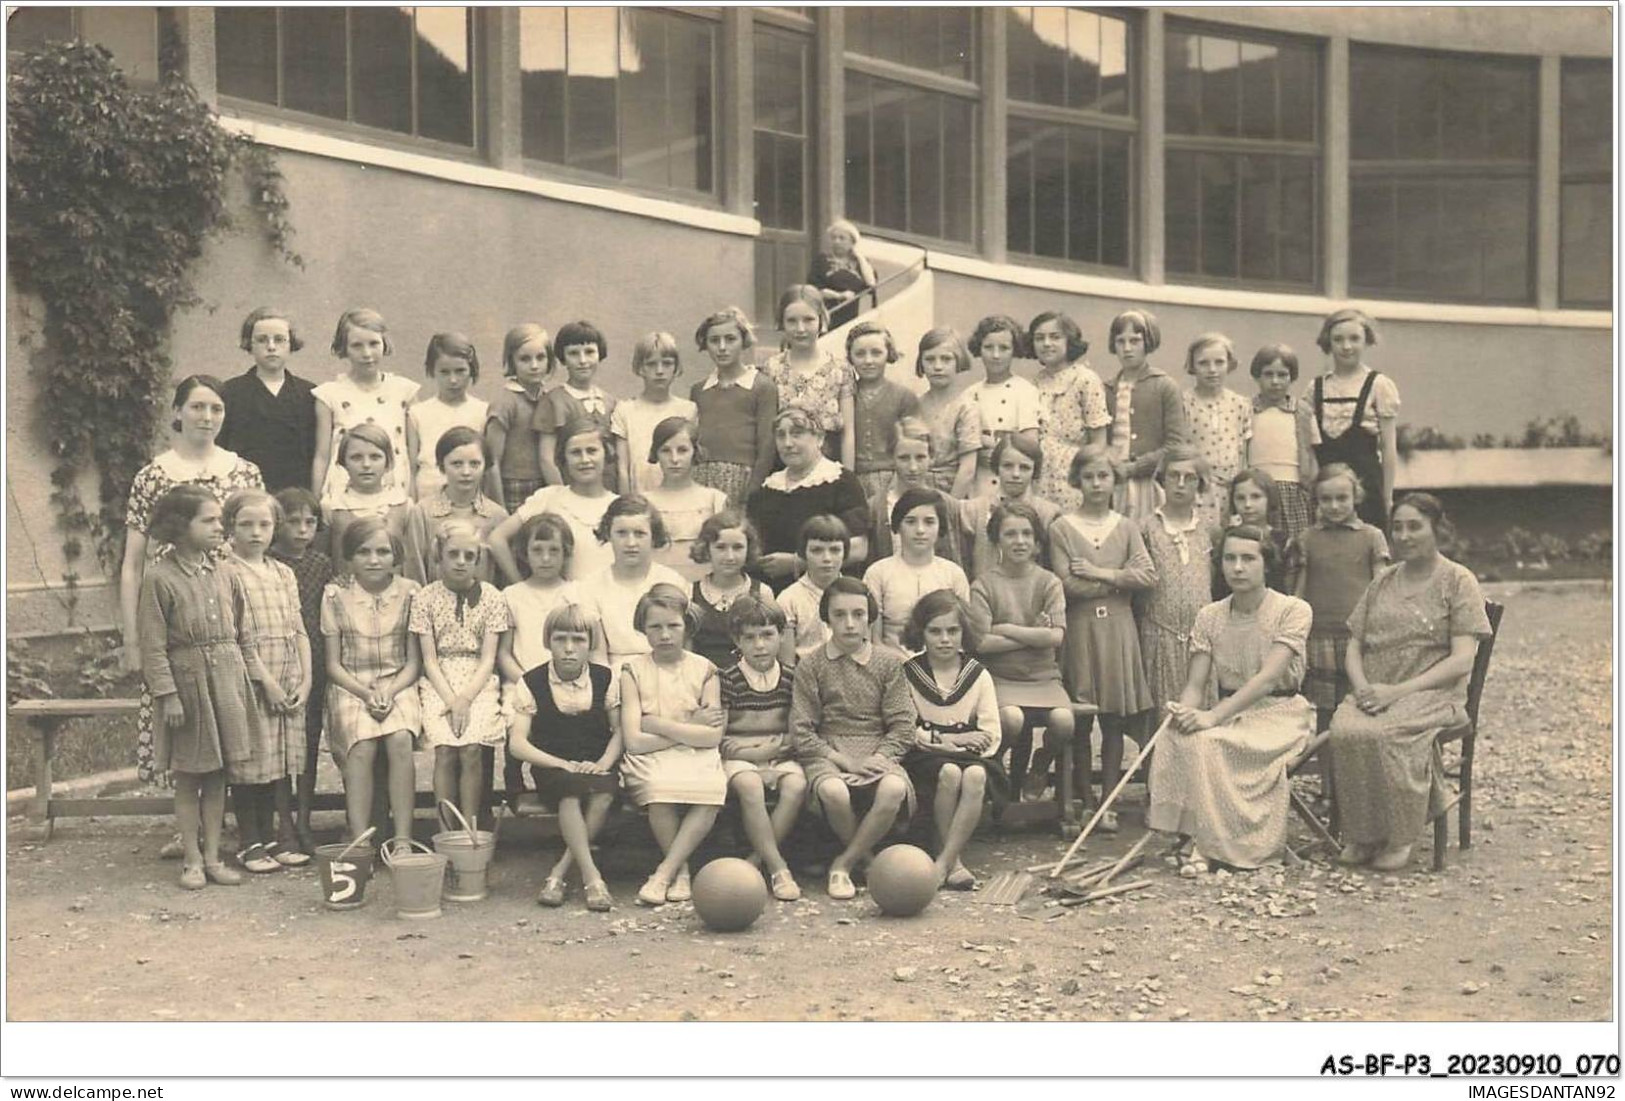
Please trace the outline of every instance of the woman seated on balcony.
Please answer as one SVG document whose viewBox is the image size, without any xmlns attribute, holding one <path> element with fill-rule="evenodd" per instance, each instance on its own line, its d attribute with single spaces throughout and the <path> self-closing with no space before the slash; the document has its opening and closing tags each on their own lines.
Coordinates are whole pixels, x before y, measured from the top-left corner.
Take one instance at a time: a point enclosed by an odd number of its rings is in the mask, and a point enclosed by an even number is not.
<svg viewBox="0 0 1625 1101">
<path fill-rule="evenodd" d="M 830 316 L 830 329 L 836 328 L 856 318 L 860 309 L 860 294 L 876 286 L 877 280 L 873 266 L 858 250 L 861 240 L 859 232 L 851 222 L 841 219 L 832 223 L 825 232 L 825 250 L 815 254 L 807 282 L 820 289 Z"/>
</svg>

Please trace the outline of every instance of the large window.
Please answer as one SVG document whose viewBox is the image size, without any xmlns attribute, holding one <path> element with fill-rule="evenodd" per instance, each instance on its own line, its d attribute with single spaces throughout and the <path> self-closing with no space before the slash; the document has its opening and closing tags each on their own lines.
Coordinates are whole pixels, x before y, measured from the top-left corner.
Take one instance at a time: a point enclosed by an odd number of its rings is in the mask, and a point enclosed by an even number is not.
<svg viewBox="0 0 1625 1101">
<path fill-rule="evenodd" d="M 1165 262 L 1168 273 L 1204 281 L 1242 282 L 1308 291 L 1316 285 L 1318 229 L 1319 103 L 1319 61 L 1316 47 L 1291 40 L 1232 36 L 1170 22 L 1165 36 L 1166 102 Z"/>
<path fill-rule="evenodd" d="M 764 228 L 756 246 L 757 317 L 770 317 L 778 294 L 789 284 L 803 281 L 809 268 L 807 196 L 809 192 L 810 150 L 808 121 L 810 113 L 811 42 L 807 35 L 769 28 L 758 23 L 754 31 L 754 119 L 755 213 Z"/>
<path fill-rule="evenodd" d="M 522 148 L 526 157 L 655 187 L 706 193 L 715 192 L 716 24 L 706 19 L 641 8 L 526 8 L 521 10 Z"/>
<path fill-rule="evenodd" d="M 845 102 L 845 212 L 859 223 L 934 238 L 971 243 L 975 238 L 976 112 L 974 9 L 964 8 L 879 7 L 845 9 L 847 62 Z"/>
<path fill-rule="evenodd" d="M 849 71 L 846 78 L 846 211 L 855 221 L 908 233 L 969 243 L 974 239 L 975 109 L 971 101 Z"/>
<path fill-rule="evenodd" d="M 1007 13 L 1009 115 L 1006 158 L 1008 247 L 1015 253 L 1125 269 L 1130 263 L 1135 122 L 1130 91 L 1130 26 L 1124 18 L 1068 8 L 1010 8 Z"/>
<path fill-rule="evenodd" d="M 215 8 L 218 88 L 223 94 L 330 119 L 470 147 L 475 141 L 474 29 L 471 9 L 459 7 L 257 8 Z"/>
<path fill-rule="evenodd" d="M 1564 306 L 1606 308 L 1612 303 L 1612 173 L 1613 153 L 1611 63 L 1606 60 L 1563 60 L 1561 78 L 1561 199 L 1560 300 Z"/>
<path fill-rule="evenodd" d="M 1383 47 L 1354 46 L 1351 50 L 1350 285 L 1356 294 L 1489 303 L 1528 303 L 1531 299 L 1537 68 L 1535 60 L 1436 53 Z"/>
<path fill-rule="evenodd" d="M 973 21 L 976 9 L 882 6 L 844 8 L 846 51 L 962 80 L 975 80 Z"/>
</svg>

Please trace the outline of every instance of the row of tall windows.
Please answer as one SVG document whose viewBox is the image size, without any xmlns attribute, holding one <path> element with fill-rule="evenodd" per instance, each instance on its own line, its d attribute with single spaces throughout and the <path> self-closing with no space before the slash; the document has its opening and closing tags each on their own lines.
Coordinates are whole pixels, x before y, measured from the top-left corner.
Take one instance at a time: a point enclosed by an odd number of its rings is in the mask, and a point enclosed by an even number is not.
<svg viewBox="0 0 1625 1101">
<path fill-rule="evenodd" d="M 809 197 L 820 172 L 834 175 L 848 215 L 863 226 L 971 248 L 979 241 L 979 128 L 984 122 L 977 9 L 880 6 L 844 9 L 844 163 L 815 166 L 814 9 L 775 8 L 758 15 L 752 37 L 756 214 L 765 229 L 757 266 L 766 286 L 780 286 L 804 272 L 813 235 Z M 1349 48 L 1349 289 L 1359 295 L 1517 305 L 1533 300 L 1540 62 L 1534 58 L 1430 51 L 1355 43 Z M 1164 264 L 1171 279 L 1308 292 L 1318 290 L 1324 161 L 1323 43 L 1317 40 L 1166 19 L 1163 50 Z M 702 9 L 536 8 L 518 12 L 522 156 L 539 168 L 709 199 L 719 198 L 720 20 Z M 1139 17 L 1122 9 L 1003 8 L 1007 111 L 1003 162 L 1007 249 L 1042 262 L 1132 274 L 1140 187 Z M 218 91 L 226 98 L 474 155 L 486 147 L 481 19 L 477 8 L 219 8 L 215 10 Z M 1612 295 L 1612 74 L 1609 60 L 1565 59 L 1560 72 L 1560 301 L 1568 307 L 1606 306 Z M 7 24 L 10 48 L 87 31 L 102 10 L 21 8 Z"/>
</svg>

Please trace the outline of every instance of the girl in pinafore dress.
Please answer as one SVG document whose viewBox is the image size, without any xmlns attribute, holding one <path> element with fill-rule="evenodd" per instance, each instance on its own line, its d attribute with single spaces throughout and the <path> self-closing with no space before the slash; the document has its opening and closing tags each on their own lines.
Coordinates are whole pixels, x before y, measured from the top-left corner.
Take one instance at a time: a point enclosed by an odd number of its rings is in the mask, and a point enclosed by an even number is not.
<svg viewBox="0 0 1625 1101">
<path fill-rule="evenodd" d="M 1163 505 L 1139 526 L 1157 578 L 1157 585 L 1137 593 L 1134 602 L 1143 660 L 1152 700 L 1151 724 L 1155 725 L 1170 702 L 1178 701 L 1186 683 L 1189 664 L 1190 634 L 1198 612 L 1212 600 L 1210 572 L 1214 534 L 1197 514 L 1195 503 L 1210 491 L 1207 462 L 1195 447 L 1179 445 L 1166 449 L 1156 477 L 1164 493 Z"/>
<path fill-rule="evenodd" d="M 1130 719 L 1154 705 L 1145 675 L 1131 604 L 1132 593 L 1151 587 L 1158 579 L 1137 526 L 1110 507 L 1119 471 L 1103 447 L 1082 448 L 1073 461 L 1068 480 L 1084 495 L 1081 510 L 1058 518 L 1050 529 L 1052 561 L 1068 597 L 1065 675 L 1073 698 L 1097 705 L 1102 737 L 1102 794 L 1113 791 L 1121 776 L 1124 732 Z M 1116 831 L 1116 813 L 1107 811 L 1099 825 L 1104 832 Z"/>
<path fill-rule="evenodd" d="M 389 800 L 395 838 L 410 838 L 415 782 L 412 741 L 421 728 L 420 697 L 415 688 L 421 669 L 419 645 L 409 626 L 412 597 L 420 586 L 395 572 L 404 552 L 401 543 L 377 517 L 365 517 L 349 525 L 340 548 L 348 574 L 327 586 L 322 602 L 321 629 L 327 641 L 329 748 L 343 774 L 348 827 L 353 839 L 367 829 L 373 803 L 374 765 L 380 750 L 387 755 Z"/>
<path fill-rule="evenodd" d="M 726 797 L 727 781 L 719 750 L 725 722 L 717 670 L 707 659 L 684 649 L 689 601 L 678 586 L 660 584 L 642 596 L 635 611 L 634 626 L 646 636 L 651 650 L 628 659 L 621 670 L 621 713 L 625 755 L 621 764 L 623 781 L 634 802 L 648 809 L 649 823 L 665 856 L 637 894 L 640 904 L 655 906 L 692 898 L 688 859 L 708 834 Z"/>
<path fill-rule="evenodd" d="M 144 575 L 138 603 L 138 630 L 145 677 L 162 718 L 155 731 L 154 765 L 175 778 L 176 822 L 184 854 L 180 885 L 191 891 L 210 883 L 236 885 L 242 876 L 220 860 L 219 845 L 223 825 L 227 770 L 248 763 L 260 734 L 247 665 L 253 646 L 240 615 L 245 602 L 240 582 L 218 566 L 212 554 L 221 543 L 221 510 L 206 487 L 183 485 L 170 490 L 154 504 L 147 530 L 155 540 L 173 544 L 173 551 L 153 562 Z"/>
<path fill-rule="evenodd" d="M 495 666 L 499 638 L 512 626 L 506 602 L 496 587 L 479 579 L 483 553 L 480 532 L 471 522 L 459 519 L 444 523 L 434 539 L 440 579 L 413 594 L 409 628 L 420 640 L 424 676 L 420 686 L 424 739 L 435 749 L 434 788 L 436 802 L 453 799 L 468 821 L 474 821 L 482 803 L 487 773 L 482 747 L 502 745 L 506 738 Z"/>
<path fill-rule="evenodd" d="M 1363 363 L 1363 350 L 1378 343 L 1373 320 L 1359 309 L 1342 309 L 1326 317 L 1316 343 L 1333 361 L 1333 371 L 1316 378 L 1312 390 L 1313 413 L 1319 440 L 1315 447 L 1317 461 L 1323 466 L 1337 461 L 1349 465 L 1363 484 L 1364 498 L 1357 512 L 1362 520 L 1381 529 L 1386 529 L 1397 465 L 1397 415 L 1401 401 L 1394 381 Z"/>
<path fill-rule="evenodd" d="M 1111 420 L 1101 379 L 1084 359 L 1089 346 L 1076 322 L 1068 314 L 1046 310 L 1033 318 L 1027 329 L 1029 349 L 1041 367 L 1032 380 L 1040 395 L 1042 473 L 1034 491 L 1066 511 L 1075 510 L 1081 502 L 1078 492 L 1066 483 L 1066 475 L 1076 449 L 1097 441 L 1104 442 Z"/>
<path fill-rule="evenodd" d="M 223 566 L 243 589 L 243 626 L 253 641 L 253 659 L 248 664 L 249 674 L 261 687 L 254 697 L 261 734 L 248 761 L 228 771 L 241 848 L 237 860 L 249 872 L 262 873 L 308 864 L 310 857 L 301 852 L 294 826 L 291 777 L 302 771 L 307 703 L 311 684 L 311 650 L 302 617 L 297 579 L 289 566 L 266 556 L 282 518 L 279 502 L 263 490 L 239 491 L 229 499 L 223 514 L 234 554 Z M 280 812 L 282 836 L 275 835 L 275 817 Z"/>
</svg>

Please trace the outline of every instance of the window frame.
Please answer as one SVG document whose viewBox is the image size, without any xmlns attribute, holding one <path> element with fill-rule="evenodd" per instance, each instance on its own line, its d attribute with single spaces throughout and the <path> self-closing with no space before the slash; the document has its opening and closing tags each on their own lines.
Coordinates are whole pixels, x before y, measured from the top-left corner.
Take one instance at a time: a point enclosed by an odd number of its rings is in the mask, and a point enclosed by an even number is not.
<svg viewBox="0 0 1625 1101">
<path fill-rule="evenodd" d="M 351 9 L 345 8 L 345 119 L 284 107 L 285 85 L 283 6 L 271 7 L 276 16 L 276 104 L 220 91 L 217 95 L 220 106 L 246 118 L 261 118 L 272 122 L 332 133 L 339 136 L 411 152 L 424 152 L 470 163 L 487 163 L 488 140 L 486 120 L 487 102 L 484 71 L 490 55 L 482 7 L 463 6 L 469 15 L 468 28 L 471 140 L 468 146 L 438 138 L 375 126 L 354 120 L 354 54 Z M 416 15 L 413 11 L 413 47 L 410 52 L 411 110 L 414 130 L 420 125 Z M 219 58 L 216 54 L 217 88 Z"/>
<path fill-rule="evenodd" d="M 902 86 L 913 91 L 947 97 L 969 105 L 971 113 L 971 133 L 962 144 L 970 160 L 969 236 L 963 240 L 877 224 L 848 209 L 845 213 L 865 234 L 908 242 L 924 247 L 979 256 L 983 228 L 980 208 L 982 155 L 980 143 L 986 99 L 979 83 L 848 50 L 842 52 L 842 102 L 834 108 L 847 115 L 852 75 Z M 980 23 L 973 15 L 970 26 L 972 49 L 971 70 L 976 73 L 985 44 L 981 40 Z M 850 185 L 850 167 L 842 165 L 842 196 Z M 869 180 L 869 215 L 874 213 L 874 177 L 872 171 Z M 945 165 L 950 149 L 945 140 L 938 167 Z M 912 200 L 904 184 L 905 223 Z M 874 162 L 873 126 L 870 127 L 870 164 Z M 946 228 L 948 211 L 945 192 L 942 209 Z M 905 171 L 909 160 L 903 160 Z M 844 142 L 841 156 L 845 158 Z"/>
<path fill-rule="evenodd" d="M 1561 120 L 1563 110 L 1563 78 L 1571 67 L 1608 73 L 1612 82 L 1613 58 L 1566 56 L 1560 59 L 1559 92 L 1559 166 L 1557 196 L 1559 225 L 1557 239 L 1558 256 L 1557 285 L 1557 301 L 1560 309 L 1576 309 L 1605 310 L 1612 309 L 1612 294 L 1605 300 L 1570 299 L 1564 292 L 1565 266 L 1563 262 L 1562 249 L 1567 236 L 1564 227 L 1567 209 L 1563 194 L 1569 185 L 1603 185 L 1612 194 L 1614 187 L 1613 165 L 1617 156 L 1617 104 L 1615 125 L 1607 160 L 1609 168 L 1571 170 L 1564 167 L 1564 127 Z M 1610 292 L 1616 291 L 1610 248 Z M 1609 240 L 1617 238 L 1617 221 Z"/>
<path fill-rule="evenodd" d="M 621 171 L 623 132 L 623 88 L 619 69 L 615 82 L 616 140 L 617 173 L 609 174 L 523 154 L 524 105 L 522 92 L 517 121 L 521 152 L 520 161 L 526 173 L 578 184 L 601 187 L 610 185 L 620 190 L 650 198 L 673 200 L 720 211 L 726 209 L 723 195 L 722 116 L 722 65 L 726 62 L 722 45 L 722 17 L 720 9 L 664 6 L 638 9 L 674 18 L 689 18 L 713 27 L 710 99 L 710 134 L 712 191 L 693 190 L 679 186 L 663 186 L 626 178 Z M 568 105 L 563 108 L 565 143 L 568 150 Z M 619 27 L 617 23 L 617 56 L 620 50 Z M 567 22 L 565 42 L 568 50 L 568 26 Z M 793 15 L 785 14 L 781 18 L 794 19 Z M 608 9 L 619 13 L 623 8 Z"/>
<path fill-rule="evenodd" d="M 1219 38 L 1242 44 L 1250 43 L 1307 50 L 1313 60 L 1315 103 L 1311 114 L 1315 127 L 1314 141 L 1233 136 L 1180 134 L 1168 127 L 1167 86 L 1171 73 L 1163 60 L 1163 152 L 1161 170 L 1167 180 L 1169 155 L 1182 153 L 1209 154 L 1230 158 L 1233 166 L 1243 157 L 1300 159 L 1312 164 L 1311 185 L 1310 280 L 1261 279 L 1240 274 L 1242 201 L 1236 203 L 1237 276 L 1224 276 L 1201 272 L 1176 271 L 1168 262 L 1168 187 L 1164 185 L 1163 217 L 1163 259 L 1168 281 L 1182 285 L 1316 296 L 1325 289 L 1324 223 L 1326 112 L 1324 80 L 1327 40 L 1323 37 L 1285 33 L 1198 19 L 1168 18 L 1165 23 L 1164 35 L 1180 34 Z M 1196 210 L 1198 264 L 1200 268 L 1203 213 L 1199 194 Z"/>
<path fill-rule="evenodd" d="M 758 204 L 752 212 L 760 228 L 754 242 L 756 316 L 770 318 L 778 293 L 783 290 L 784 280 L 771 278 L 778 270 L 777 256 L 790 248 L 805 255 L 806 261 L 794 275 L 796 283 L 805 278 L 811 260 L 820 247 L 822 232 L 816 225 L 815 193 L 818 177 L 817 155 L 816 90 L 817 44 L 813 19 L 771 9 L 757 9 L 752 13 L 755 24 L 752 29 L 753 72 L 760 72 L 754 64 L 754 54 L 763 38 L 771 36 L 794 41 L 806 54 L 806 68 L 801 88 L 803 133 L 796 135 L 762 126 L 761 114 L 753 108 L 757 90 L 752 88 L 752 125 L 748 140 L 754 157 L 758 132 L 793 139 L 799 137 L 802 143 L 802 229 L 796 230 L 771 225 L 760 217 L 760 196 L 753 187 L 753 201 Z M 770 271 L 762 271 L 765 262 Z"/>
<path fill-rule="evenodd" d="M 1122 21 L 1126 31 L 1125 57 L 1126 65 L 1127 113 L 1119 114 L 1019 99 L 1006 91 L 1006 143 L 1003 155 L 1003 170 L 1006 196 L 1006 243 L 1009 253 L 1024 264 L 1104 276 L 1138 278 L 1138 221 L 1143 198 L 1139 192 L 1143 182 L 1139 163 L 1143 137 L 1142 97 L 1137 69 L 1140 59 L 1138 51 L 1144 32 L 1143 24 L 1133 11 L 1122 9 L 1099 9 L 1080 5 L 1077 10 Z M 1008 216 L 1011 148 L 1008 138 L 1008 123 L 1013 120 L 1093 130 L 1102 130 L 1128 134 L 1126 257 L 1123 265 L 1043 255 L 1017 249 L 1009 245 Z"/>
<path fill-rule="evenodd" d="M 1349 261 L 1348 280 L 1350 293 L 1360 297 L 1409 302 L 1422 302 L 1494 308 L 1527 308 L 1536 305 L 1538 290 L 1540 198 L 1539 187 L 1540 129 L 1543 125 L 1539 105 L 1539 56 L 1532 54 L 1511 54 L 1479 50 L 1456 50 L 1394 45 L 1390 43 L 1356 41 L 1350 42 L 1350 87 L 1348 92 L 1349 160 Z M 1419 291 L 1393 285 L 1379 287 L 1355 282 L 1356 228 L 1353 224 L 1353 188 L 1361 179 L 1373 179 L 1401 185 L 1407 182 L 1492 181 L 1516 180 L 1527 184 L 1528 196 L 1525 242 L 1524 288 L 1519 298 L 1443 296 L 1433 290 Z M 1530 85 L 1529 112 L 1532 130 L 1528 160 L 1497 157 L 1419 159 L 1391 157 L 1361 158 L 1355 154 L 1355 113 L 1352 74 L 1357 51 L 1379 55 L 1411 55 L 1468 64 L 1476 61 L 1514 63 L 1526 69 Z M 1396 212 L 1393 227 L 1396 232 L 1400 229 Z"/>
</svg>

